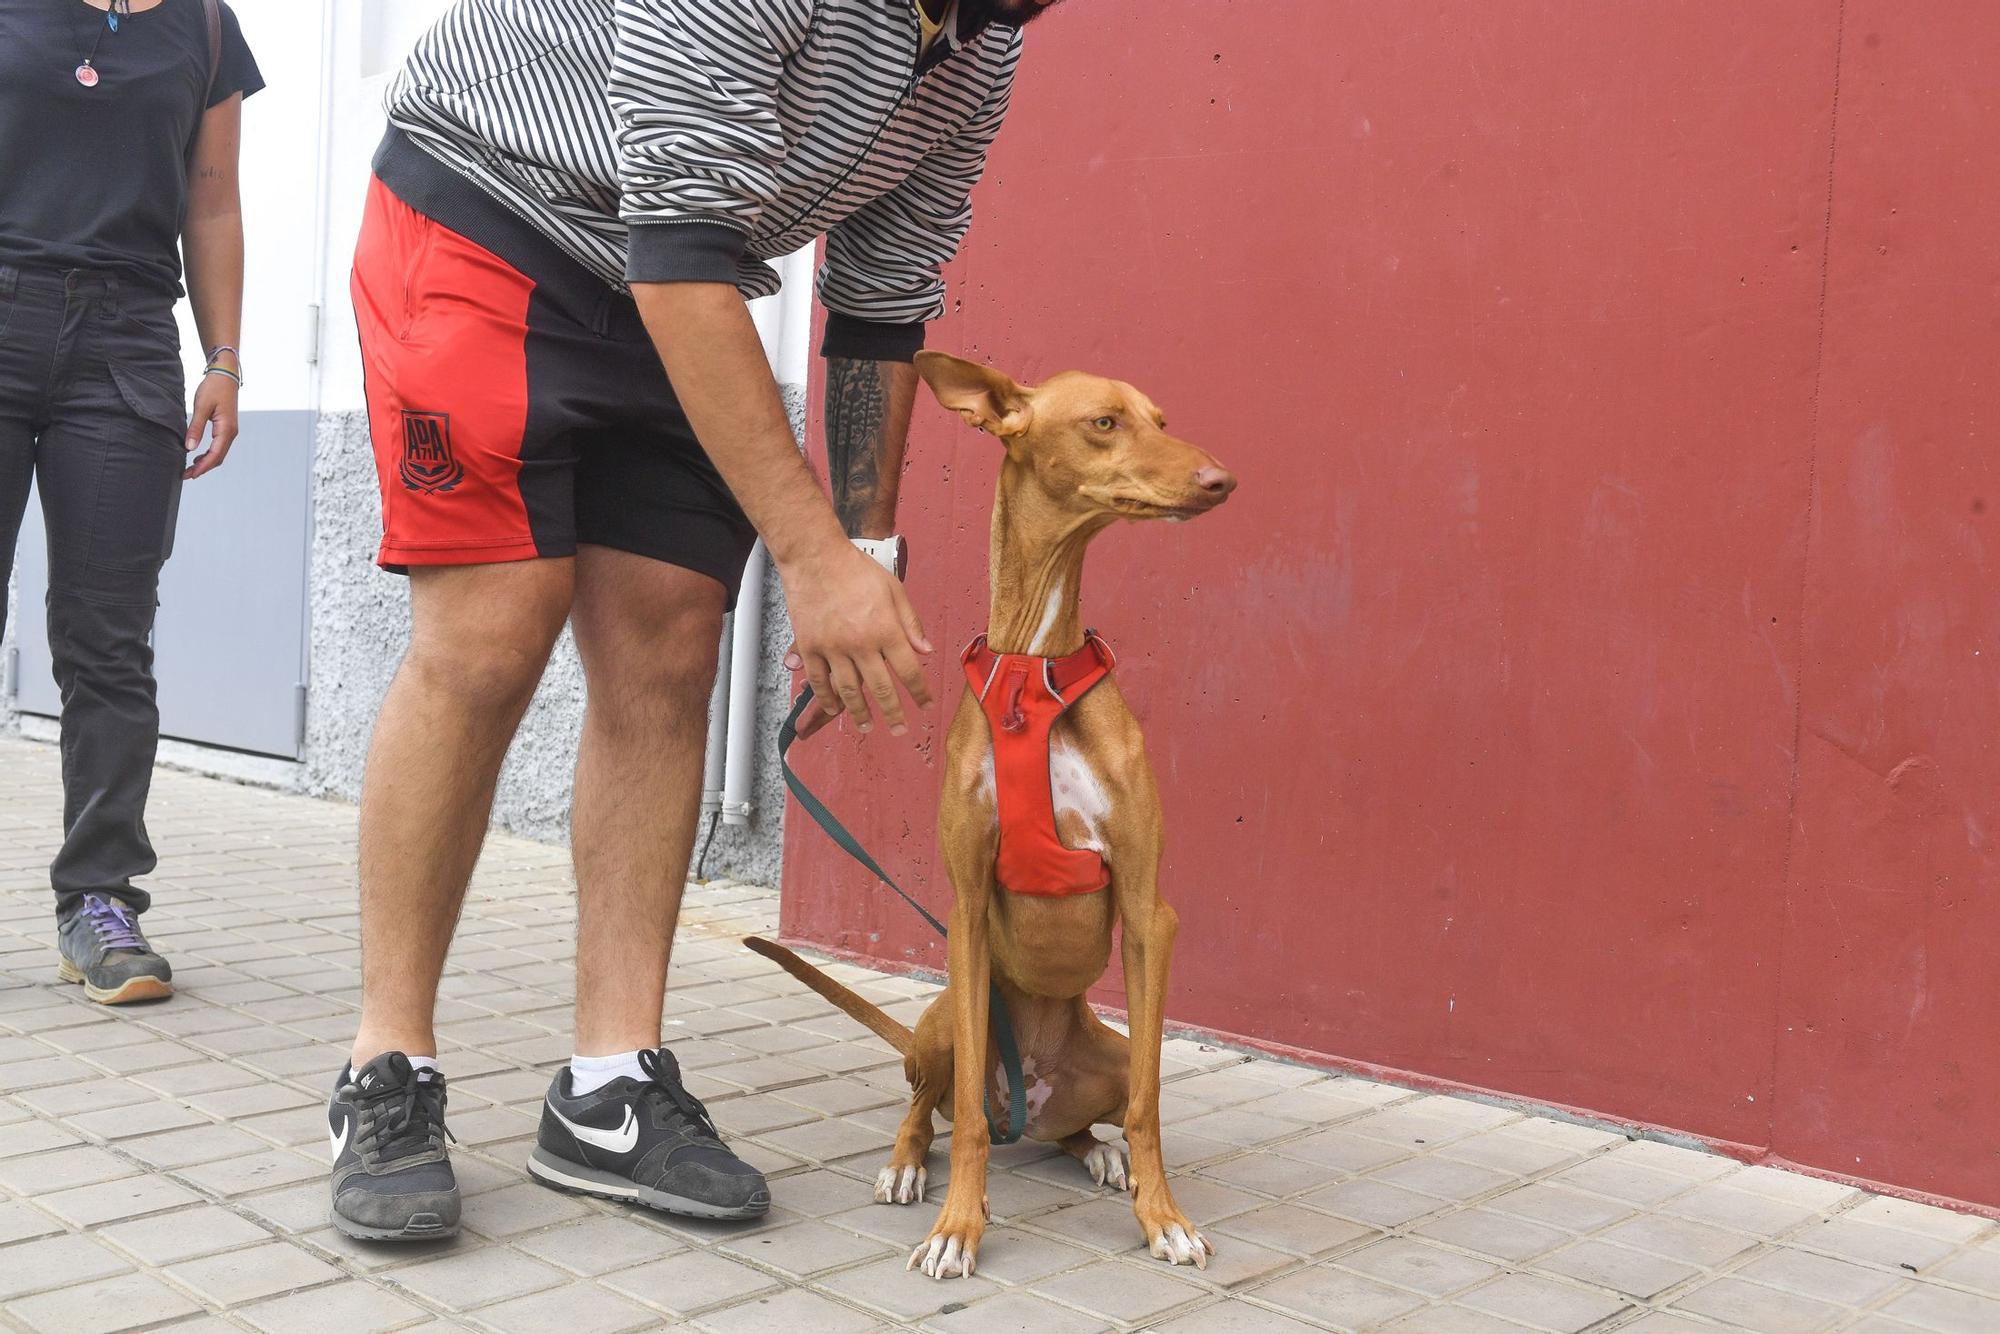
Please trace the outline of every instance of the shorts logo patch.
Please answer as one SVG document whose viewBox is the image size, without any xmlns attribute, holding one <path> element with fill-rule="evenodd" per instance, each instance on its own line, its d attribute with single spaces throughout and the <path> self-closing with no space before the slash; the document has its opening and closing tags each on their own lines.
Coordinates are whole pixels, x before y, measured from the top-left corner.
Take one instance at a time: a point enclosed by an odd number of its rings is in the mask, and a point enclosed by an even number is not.
<svg viewBox="0 0 2000 1334">
<path fill-rule="evenodd" d="M 404 446 L 399 472 L 403 484 L 412 491 L 430 494 L 449 492 L 464 479 L 464 468 L 456 458 L 450 443 L 449 415 L 405 410 L 402 414 Z"/>
</svg>

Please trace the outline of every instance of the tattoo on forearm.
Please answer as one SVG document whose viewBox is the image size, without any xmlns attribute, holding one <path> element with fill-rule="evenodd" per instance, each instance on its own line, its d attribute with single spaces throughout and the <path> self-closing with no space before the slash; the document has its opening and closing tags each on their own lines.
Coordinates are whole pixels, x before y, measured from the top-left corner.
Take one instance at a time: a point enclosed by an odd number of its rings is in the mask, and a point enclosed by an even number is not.
<svg viewBox="0 0 2000 1334">
<path fill-rule="evenodd" d="M 888 406 L 883 362 L 830 357 L 827 364 L 826 431 L 829 475 L 836 511 L 848 535 L 857 536 L 879 496 L 881 484 L 881 446 Z"/>
</svg>

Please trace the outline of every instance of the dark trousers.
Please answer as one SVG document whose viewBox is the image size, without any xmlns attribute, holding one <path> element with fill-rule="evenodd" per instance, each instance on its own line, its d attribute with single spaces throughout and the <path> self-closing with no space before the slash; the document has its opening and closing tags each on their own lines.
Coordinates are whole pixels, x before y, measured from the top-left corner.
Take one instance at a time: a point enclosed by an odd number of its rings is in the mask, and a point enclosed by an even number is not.
<svg viewBox="0 0 2000 1334">
<path fill-rule="evenodd" d="M 31 480 L 38 482 L 49 546 L 48 632 L 61 705 L 64 841 L 50 871 L 58 915 L 68 915 L 88 892 L 115 897 L 143 912 L 150 897 L 132 882 L 157 864 L 143 821 L 159 729 L 150 645 L 161 566 L 169 556 L 184 466 L 184 385 L 171 297 L 132 289 L 109 275 L 0 267 L 0 588 L 10 572 Z"/>
</svg>

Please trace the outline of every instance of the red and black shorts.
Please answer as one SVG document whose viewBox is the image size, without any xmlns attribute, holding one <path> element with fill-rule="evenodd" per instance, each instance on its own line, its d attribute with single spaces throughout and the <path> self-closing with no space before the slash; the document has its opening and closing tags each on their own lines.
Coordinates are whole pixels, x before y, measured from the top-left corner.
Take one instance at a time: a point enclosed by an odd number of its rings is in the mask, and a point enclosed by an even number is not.
<svg viewBox="0 0 2000 1334">
<path fill-rule="evenodd" d="M 413 208 L 376 178 L 371 184 L 351 278 L 382 503 L 383 535 L 377 562 L 389 569 L 572 556 L 581 542 L 630 551 L 710 576 L 722 584 L 731 607 L 756 533 L 697 441 L 631 299 L 592 277 L 550 243 L 544 256 L 512 244 L 507 259 Z"/>
</svg>

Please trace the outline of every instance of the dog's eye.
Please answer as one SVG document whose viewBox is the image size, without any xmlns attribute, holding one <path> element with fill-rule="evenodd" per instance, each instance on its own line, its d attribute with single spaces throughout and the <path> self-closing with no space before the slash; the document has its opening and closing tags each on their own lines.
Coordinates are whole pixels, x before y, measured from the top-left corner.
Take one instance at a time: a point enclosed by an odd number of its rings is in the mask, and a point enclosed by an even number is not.
<svg viewBox="0 0 2000 1334">
<path fill-rule="evenodd" d="M 1118 423 L 1115 417 L 1106 415 L 1096 418 L 1092 423 L 1094 428 L 1101 431 L 1109 431 L 1115 429 Z"/>
</svg>

